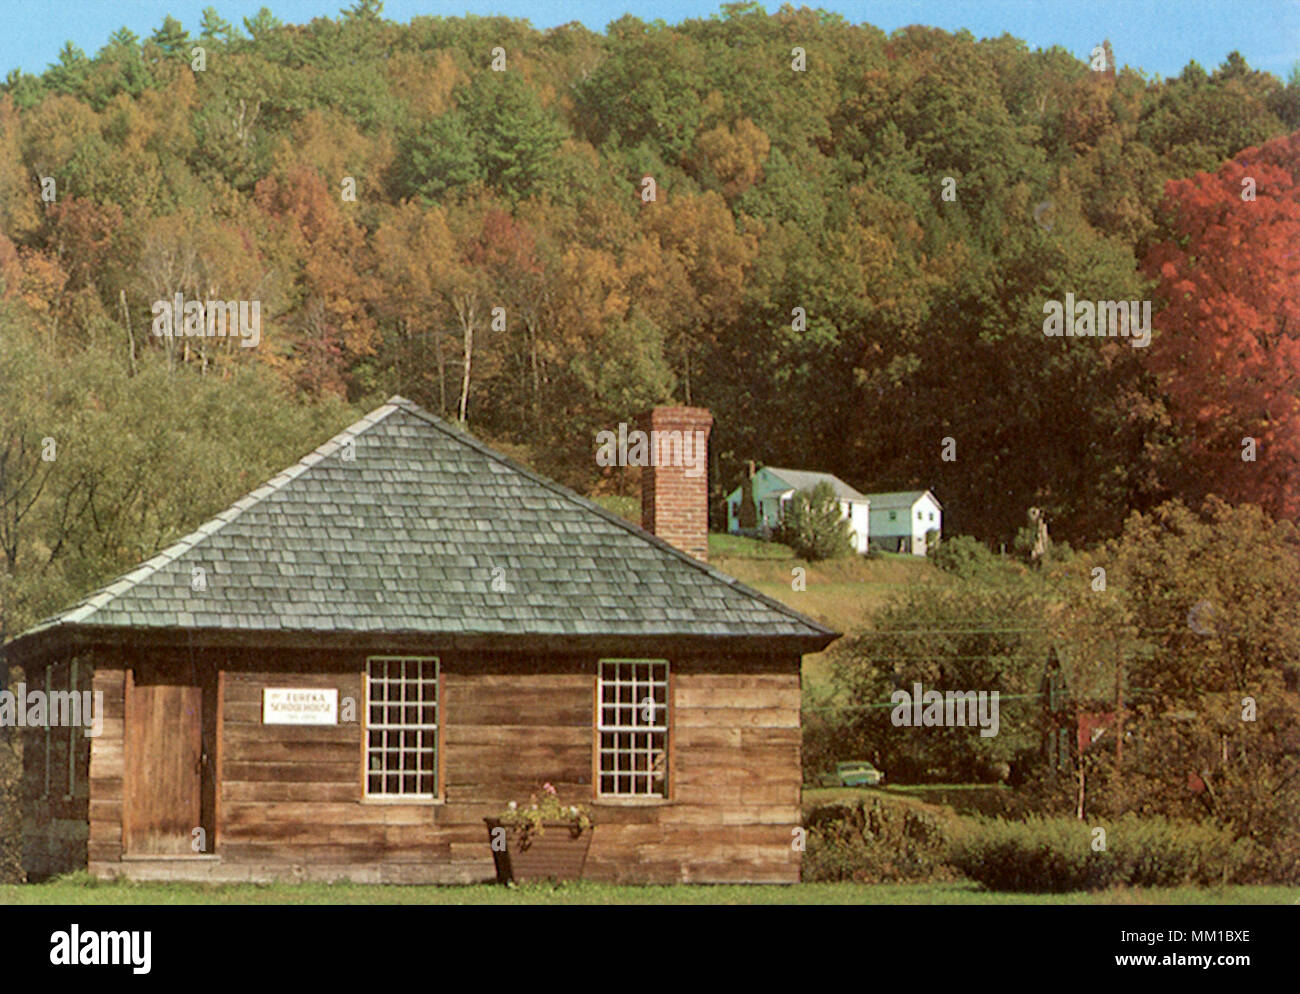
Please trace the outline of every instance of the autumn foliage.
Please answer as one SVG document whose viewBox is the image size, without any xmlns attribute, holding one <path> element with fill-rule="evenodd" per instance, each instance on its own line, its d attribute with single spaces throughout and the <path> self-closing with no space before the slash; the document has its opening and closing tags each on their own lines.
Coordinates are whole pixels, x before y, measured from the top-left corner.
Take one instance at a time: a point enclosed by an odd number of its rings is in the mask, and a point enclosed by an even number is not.
<svg viewBox="0 0 1300 994">
<path fill-rule="evenodd" d="M 1284 83 L 1231 52 L 1220 66 L 1154 80 L 1109 49 L 1104 73 L 1065 52 L 913 25 L 890 34 L 816 10 L 728 3 L 717 16 L 668 24 L 624 16 L 597 34 L 575 23 L 545 31 L 502 17 L 385 19 L 380 2 L 365 0 L 330 18 L 284 25 L 267 10 L 232 26 L 210 9 L 192 26 L 170 17 L 146 39 L 122 28 L 90 56 L 70 43 L 40 76 L 11 72 L 0 85 L 0 302 L 53 369 L 88 351 L 129 379 L 159 362 L 172 373 L 230 381 L 270 372 L 296 404 L 366 407 L 400 392 L 583 491 L 633 491 L 636 477 L 594 464 L 594 433 L 661 401 L 709 406 L 716 418 L 710 477 L 715 512 L 750 460 L 830 471 L 865 491 L 933 488 L 945 504 L 945 531 L 1010 544 L 1030 505 L 1043 508 L 1054 536 L 1079 545 L 1119 533 L 1128 510 L 1215 492 L 1296 514 L 1295 261 L 1295 130 L 1300 127 L 1300 77 Z M 1045 341 L 1041 328 L 1044 299 L 1143 300 L 1156 283 L 1159 336 L 1148 355 L 1109 341 Z M 184 299 L 260 302 L 260 344 L 152 335 L 154 304 Z M 1256 201 L 1240 200 L 1242 174 L 1255 178 Z M 1244 436 L 1257 441 L 1257 462 L 1239 459 Z"/>
<path fill-rule="evenodd" d="M 1159 280 L 1157 294 L 1160 304 L 1150 358 L 1182 440 L 1183 482 L 1194 493 L 1215 492 L 1230 500 L 1255 502 L 1275 514 L 1293 518 L 1300 514 L 1300 132 L 1243 151 L 1217 171 L 1169 183 L 1165 207 L 1170 215 L 1170 237 L 1154 246 L 1145 259 L 1146 272 Z"/>
</svg>

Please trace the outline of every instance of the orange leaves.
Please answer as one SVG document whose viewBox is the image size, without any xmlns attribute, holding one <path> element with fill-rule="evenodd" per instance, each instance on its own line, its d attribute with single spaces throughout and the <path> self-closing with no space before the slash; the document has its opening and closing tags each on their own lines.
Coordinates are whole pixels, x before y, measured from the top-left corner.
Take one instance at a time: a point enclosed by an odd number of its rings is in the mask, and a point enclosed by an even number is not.
<svg viewBox="0 0 1300 994">
<path fill-rule="evenodd" d="M 346 176 L 357 182 L 357 200 L 365 201 L 378 195 L 376 179 L 390 164 L 395 151 L 392 137 L 388 135 L 363 135 L 352 121 L 336 110 L 313 109 L 306 112 L 281 141 L 273 157 L 273 174 L 285 177 L 302 177 L 305 173 L 314 172 L 321 178 L 333 200 L 341 205 L 342 182 Z"/>
<path fill-rule="evenodd" d="M 123 211 L 114 204 L 100 205 L 84 199 L 69 197 L 50 205 L 48 214 L 54 230 L 54 246 L 75 284 L 82 287 L 91 283 L 102 264 L 107 250 L 123 219 Z"/>
<path fill-rule="evenodd" d="M 373 255 L 363 228 L 346 212 L 338 190 L 330 186 L 317 170 L 299 165 L 282 177 L 270 176 L 258 183 L 254 195 L 258 205 L 272 220 L 288 262 L 293 268 L 291 294 L 300 305 L 294 319 L 295 333 L 290 366 L 296 367 L 295 378 L 308 391 L 342 394 L 348 382 L 348 371 L 356 358 L 374 354 L 379 334 L 369 306 L 381 289 L 375 277 Z"/>
<path fill-rule="evenodd" d="M 1146 271 L 1159 280 L 1157 295 L 1163 306 L 1156 319 L 1157 332 L 1150 351 L 1150 364 L 1169 398 L 1174 419 L 1183 433 L 1193 487 L 1201 492 L 1217 492 L 1231 500 L 1256 502 L 1275 515 L 1300 516 L 1300 248 L 1300 137 L 1298 133 L 1243 152 L 1217 172 L 1167 184 L 1167 202 L 1172 238 L 1151 248 L 1145 260 Z M 1246 438 L 1255 440 L 1255 459 L 1242 459 Z"/>
<path fill-rule="evenodd" d="M 68 279 L 67 275 L 57 261 L 45 253 L 31 249 L 18 249 L 4 235 L 0 233 L 0 294 L 6 299 L 17 299 L 39 315 L 51 313 Z"/>
</svg>

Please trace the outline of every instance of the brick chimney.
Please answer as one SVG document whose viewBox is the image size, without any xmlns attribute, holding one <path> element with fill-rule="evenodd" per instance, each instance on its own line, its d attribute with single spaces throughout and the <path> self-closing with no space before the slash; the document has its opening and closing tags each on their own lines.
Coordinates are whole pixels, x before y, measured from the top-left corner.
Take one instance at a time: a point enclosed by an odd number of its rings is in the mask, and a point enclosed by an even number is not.
<svg viewBox="0 0 1300 994">
<path fill-rule="evenodd" d="M 707 561 L 708 507 L 707 440 L 714 420 L 708 409 L 689 407 L 657 407 L 639 418 L 639 426 L 649 437 L 649 465 L 642 467 L 642 527 L 681 550 L 703 561 Z"/>
</svg>

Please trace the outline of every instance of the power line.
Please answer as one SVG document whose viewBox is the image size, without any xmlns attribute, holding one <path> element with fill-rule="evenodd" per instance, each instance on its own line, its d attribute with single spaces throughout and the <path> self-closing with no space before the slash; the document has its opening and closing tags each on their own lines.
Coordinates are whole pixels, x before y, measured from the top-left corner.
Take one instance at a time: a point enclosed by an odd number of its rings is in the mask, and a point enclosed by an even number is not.
<svg viewBox="0 0 1300 994">
<path fill-rule="evenodd" d="M 800 711 L 865 710 L 883 708 L 894 708 L 907 705 L 901 702 L 896 702 L 892 701 L 866 704 L 801 706 Z M 1046 692 L 1039 692 L 1024 694 L 1006 694 L 986 688 L 977 688 L 974 692 L 999 693 L 999 704 L 1003 701 L 1012 701 L 1029 700 L 1047 696 Z M 1125 692 L 1127 696 L 1160 694 L 1162 691 L 1146 688 L 1126 687 Z M 964 694 L 971 691 L 960 691 Z M 1081 702 L 1076 699 L 1075 705 Z M 937 688 L 930 688 L 939 692 Z"/>
</svg>

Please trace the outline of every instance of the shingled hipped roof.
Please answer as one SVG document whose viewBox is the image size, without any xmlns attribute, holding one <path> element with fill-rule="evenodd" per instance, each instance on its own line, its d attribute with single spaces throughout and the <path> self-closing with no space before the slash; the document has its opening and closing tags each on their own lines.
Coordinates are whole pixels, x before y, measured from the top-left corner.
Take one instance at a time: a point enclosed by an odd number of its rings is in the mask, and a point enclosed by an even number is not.
<svg viewBox="0 0 1300 994">
<path fill-rule="evenodd" d="M 40 642 L 82 634 L 100 641 L 148 632 L 239 633 L 236 641 L 250 645 L 273 633 L 311 633 L 327 643 L 330 635 L 416 635 L 501 637 L 666 637 L 763 639 L 812 652 L 827 645 L 837 633 L 666 544 L 560 485 L 547 481 L 402 397 L 395 397 L 177 543 L 71 608 L 33 627 L 5 647 L 12 657 L 38 651 Z M 196 567 L 202 569 L 207 589 L 191 588 Z"/>
</svg>

